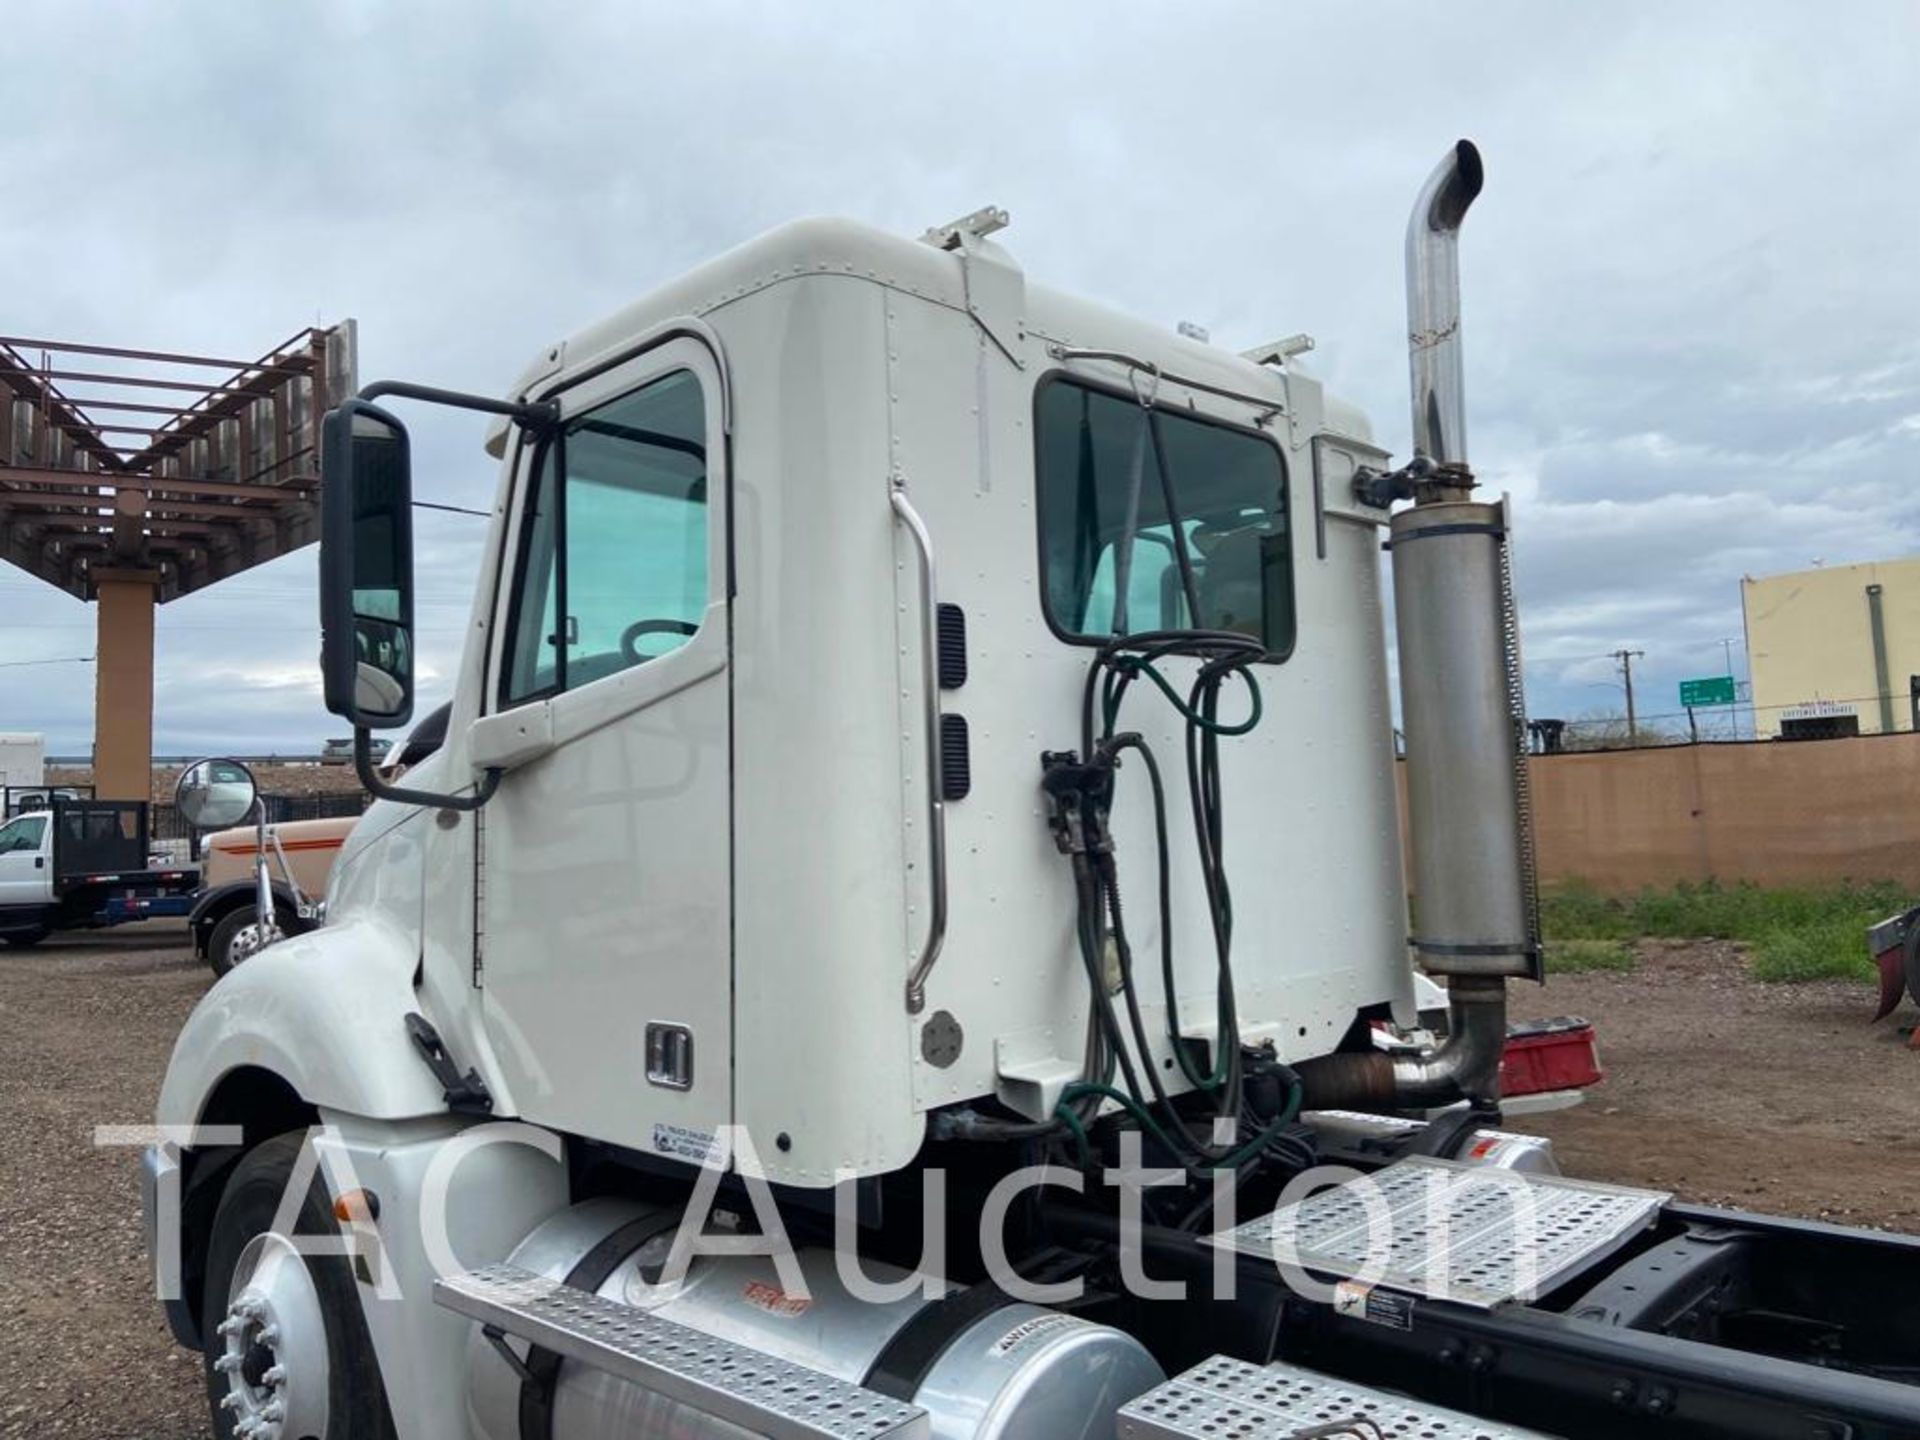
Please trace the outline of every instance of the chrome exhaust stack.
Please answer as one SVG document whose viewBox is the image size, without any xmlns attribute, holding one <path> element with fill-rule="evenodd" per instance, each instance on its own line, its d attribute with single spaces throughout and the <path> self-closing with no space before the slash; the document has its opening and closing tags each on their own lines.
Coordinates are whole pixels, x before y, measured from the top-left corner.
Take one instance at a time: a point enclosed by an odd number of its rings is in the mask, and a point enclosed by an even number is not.
<svg viewBox="0 0 1920 1440">
<path fill-rule="evenodd" d="M 1434 170 L 1419 193 L 1407 228 L 1406 255 L 1413 454 L 1432 463 L 1434 483 L 1447 484 L 1454 473 L 1462 496 L 1474 483 L 1467 467 L 1464 386 L 1460 332 L 1461 313 L 1458 268 L 1458 232 L 1467 210 L 1483 188 L 1484 174 L 1480 154 L 1471 141 L 1460 140 Z"/>
<path fill-rule="evenodd" d="M 1373 503 L 1412 498 L 1390 523 L 1416 922 L 1412 946 L 1423 969 L 1449 982 L 1449 1035 L 1439 1049 L 1398 1060 L 1379 1053 L 1331 1056 L 1300 1066 L 1310 1105 L 1320 1108 L 1433 1108 L 1463 1100 L 1493 1105 L 1506 1033 L 1506 979 L 1539 975 L 1540 958 L 1526 767 L 1527 746 L 1505 504 L 1471 501 L 1474 482 L 1466 456 L 1457 253 L 1458 229 L 1484 178 L 1477 148 L 1461 140 L 1433 173 L 1419 194 L 1406 235 L 1414 459 L 1396 475 L 1362 479 Z"/>
</svg>

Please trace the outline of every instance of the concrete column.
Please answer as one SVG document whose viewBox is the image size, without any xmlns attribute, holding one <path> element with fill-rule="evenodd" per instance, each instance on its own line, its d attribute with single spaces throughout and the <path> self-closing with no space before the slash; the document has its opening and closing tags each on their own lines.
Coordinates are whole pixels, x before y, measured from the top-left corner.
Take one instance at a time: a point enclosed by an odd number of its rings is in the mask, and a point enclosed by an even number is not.
<svg viewBox="0 0 1920 1440">
<path fill-rule="evenodd" d="M 154 614 L 159 573 L 150 570 L 99 568 L 92 571 L 96 597 L 96 695 L 94 749 L 94 788 L 99 799 L 149 800 L 151 787 L 154 638 Z"/>
</svg>

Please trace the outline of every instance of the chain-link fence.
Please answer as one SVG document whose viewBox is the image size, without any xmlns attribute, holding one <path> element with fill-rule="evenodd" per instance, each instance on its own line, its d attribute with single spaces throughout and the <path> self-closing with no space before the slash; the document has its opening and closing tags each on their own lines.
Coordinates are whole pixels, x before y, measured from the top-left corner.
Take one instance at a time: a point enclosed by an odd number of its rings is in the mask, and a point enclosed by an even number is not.
<svg viewBox="0 0 1920 1440">
<path fill-rule="evenodd" d="M 1920 704 L 1903 695 L 1884 699 L 1878 696 L 1810 700 L 1788 704 L 1755 706 L 1744 699 L 1734 705 L 1636 713 L 1631 723 L 1622 713 L 1591 714 L 1573 719 L 1534 718 L 1529 721 L 1530 746 L 1535 754 L 1610 751 L 1696 744 L 1829 740 L 1920 730 Z"/>
</svg>

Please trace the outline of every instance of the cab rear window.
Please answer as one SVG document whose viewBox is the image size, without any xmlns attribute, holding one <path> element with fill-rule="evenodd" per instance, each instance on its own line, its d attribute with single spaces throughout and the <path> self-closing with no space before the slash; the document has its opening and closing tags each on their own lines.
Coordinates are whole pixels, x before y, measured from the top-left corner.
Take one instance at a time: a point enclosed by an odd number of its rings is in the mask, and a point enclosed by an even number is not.
<svg viewBox="0 0 1920 1440">
<path fill-rule="evenodd" d="M 1234 631 L 1258 638 L 1276 659 L 1294 647 L 1295 623 L 1285 464 L 1279 448 L 1266 436 L 1170 409 L 1146 409 L 1132 397 L 1057 376 L 1043 383 L 1036 402 L 1037 475 L 1043 603 L 1052 629 L 1068 640 L 1101 643 L 1122 634 L 1197 629 Z"/>
</svg>

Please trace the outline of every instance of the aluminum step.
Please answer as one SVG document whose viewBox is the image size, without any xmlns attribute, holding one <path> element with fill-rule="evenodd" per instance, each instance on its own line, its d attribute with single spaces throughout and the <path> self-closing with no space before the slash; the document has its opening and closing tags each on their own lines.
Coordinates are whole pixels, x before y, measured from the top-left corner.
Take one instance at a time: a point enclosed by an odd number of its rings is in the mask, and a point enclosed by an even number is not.
<svg viewBox="0 0 1920 1440">
<path fill-rule="evenodd" d="M 1265 1367 L 1225 1357 L 1215 1357 L 1125 1405 L 1119 1413 L 1118 1440 L 1299 1440 L 1337 1436 L 1344 1440 L 1543 1440 L 1536 1433 L 1489 1423 L 1461 1413 L 1419 1403 L 1382 1391 L 1345 1382 L 1279 1362 Z"/>
<path fill-rule="evenodd" d="M 1209 1243 L 1315 1272 L 1484 1309 L 1535 1298 L 1605 1260 L 1654 1223 L 1669 1194 L 1546 1175 L 1521 1173 L 1415 1156 L 1349 1181 L 1209 1238 Z"/>
<path fill-rule="evenodd" d="M 434 1283 L 435 1303 L 481 1324 L 597 1369 L 775 1440 L 930 1440 L 928 1412 L 863 1387 L 562 1284 L 519 1267 L 497 1265 Z"/>
</svg>

